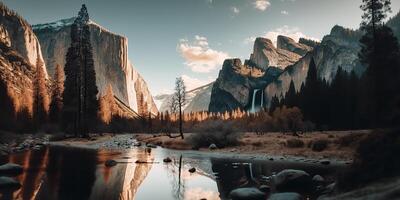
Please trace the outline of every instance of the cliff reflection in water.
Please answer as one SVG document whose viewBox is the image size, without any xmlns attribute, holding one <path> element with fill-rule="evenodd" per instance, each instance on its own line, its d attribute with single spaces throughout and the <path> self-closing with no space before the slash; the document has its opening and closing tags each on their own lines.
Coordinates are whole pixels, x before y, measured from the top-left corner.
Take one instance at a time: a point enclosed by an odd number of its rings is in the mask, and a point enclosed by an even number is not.
<svg viewBox="0 0 400 200">
<path fill-rule="evenodd" d="M 0 199 L 59 200 L 134 200 L 160 199 L 167 200 L 196 200 L 205 198 L 209 200 L 227 199 L 231 190 L 241 187 L 257 187 L 262 184 L 266 184 L 265 178 L 284 169 L 297 169 L 306 171 L 311 175 L 319 174 L 327 178 L 334 175 L 338 168 L 332 165 L 324 166 L 320 164 L 279 160 L 271 161 L 264 159 L 256 160 L 252 159 L 248 160 L 216 156 L 212 154 L 201 154 L 194 152 L 186 152 L 172 151 L 160 148 L 153 149 L 149 153 L 143 148 L 136 148 L 120 151 L 84 149 L 58 146 L 52 146 L 41 150 L 29 151 L 0 158 L 0 164 L 10 162 L 20 164 L 25 168 L 24 173 L 15 178 L 22 184 L 22 188 L 12 193 L 2 195 Z M 110 159 L 116 160 L 118 164 L 113 167 L 105 167 L 104 162 Z M 163 159 L 167 157 L 172 159 L 172 163 L 163 163 Z M 301 193 L 305 196 L 314 199 L 312 193 Z M 194 174 L 188 171 L 192 168 L 196 168 Z"/>
</svg>

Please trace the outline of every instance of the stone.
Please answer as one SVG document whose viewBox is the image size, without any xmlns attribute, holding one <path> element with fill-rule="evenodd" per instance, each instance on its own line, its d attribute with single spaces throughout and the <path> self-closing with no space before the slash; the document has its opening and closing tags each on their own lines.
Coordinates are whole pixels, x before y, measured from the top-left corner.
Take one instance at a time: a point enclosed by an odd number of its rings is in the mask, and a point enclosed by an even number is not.
<svg viewBox="0 0 400 200">
<path fill-rule="evenodd" d="M 312 183 L 310 175 L 306 172 L 301 170 L 287 169 L 280 172 L 273 177 L 273 182 L 275 186 L 278 191 L 292 191 L 309 190 L 312 184 L 310 183 Z"/>
<path fill-rule="evenodd" d="M 194 168 L 190 168 L 188 171 L 191 173 L 192 173 L 196 172 L 196 168 L 192 167 Z"/>
<path fill-rule="evenodd" d="M 318 175 L 314 175 L 316 176 L 313 176 L 312 181 L 316 183 L 324 183 L 325 181 L 325 180 L 322 176 Z"/>
<path fill-rule="evenodd" d="M 265 193 L 256 188 L 237 188 L 239 189 L 232 190 L 229 195 L 232 200 L 265 200 Z"/>
<path fill-rule="evenodd" d="M 5 164 L 0 166 L 0 175 L 18 175 L 22 173 L 23 171 L 23 167 L 20 165 L 12 163 L 7 163 Z"/>
<path fill-rule="evenodd" d="M 209 149 L 210 150 L 216 150 L 217 148 L 218 147 L 214 144 L 210 144 Z"/>
<path fill-rule="evenodd" d="M 20 188 L 21 186 L 21 184 L 17 181 L 15 179 L 8 177 L 0 177 L 0 190 L 16 190 Z"/>
<path fill-rule="evenodd" d="M 108 160 L 105 162 L 105 166 L 108 167 L 112 167 L 118 164 L 117 163 L 115 160 Z"/>
<path fill-rule="evenodd" d="M 168 158 L 164 158 L 163 161 L 163 162 L 168 163 L 172 162 L 171 158 L 167 157 Z"/>
<path fill-rule="evenodd" d="M 300 194 L 292 192 L 287 192 L 285 193 L 276 193 L 271 195 L 268 199 L 269 200 L 302 200 L 302 196 Z"/>
</svg>

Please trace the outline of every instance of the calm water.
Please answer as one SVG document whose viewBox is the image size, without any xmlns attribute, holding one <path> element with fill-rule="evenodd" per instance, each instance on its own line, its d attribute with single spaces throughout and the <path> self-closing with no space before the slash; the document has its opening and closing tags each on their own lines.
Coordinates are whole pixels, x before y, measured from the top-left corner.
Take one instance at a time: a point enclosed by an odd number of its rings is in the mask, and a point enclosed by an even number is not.
<svg viewBox="0 0 400 200">
<path fill-rule="evenodd" d="M 317 163 L 293 161 L 282 161 L 278 159 L 274 161 L 250 159 L 240 159 L 233 156 L 199 153 L 188 151 L 183 152 L 167 150 L 161 148 L 153 149 L 150 153 L 141 148 L 136 148 L 122 151 L 81 149 L 68 147 L 53 146 L 41 150 L 30 151 L 1 158 L 0 163 L 12 162 L 20 164 L 25 168 L 24 173 L 16 178 L 22 183 L 22 188 L 16 191 L 7 194 L 3 194 L 2 199 L 84 200 L 88 199 L 95 200 L 128 200 L 132 199 L 141 200 L 168 200 L 177 199 L 198 200 L 204 198 L 208 200 L 226 199 L 231 190 L 239 187 L 252 186 L 257 186 L 263 183 L 263 176 L 269 176 L 284 169 L 303 169 L 312 175 L 317 174 L 330 178 L 342 167 L 333 165 L 325 166 Z M 119 162 L 116 166 L 109 168 L 104 166 L 104 162 L 109 159 L 113 159 Z M 168 165 L 161 161 L 168 156 L 174 161 Z M 188 169 L 196 167 L 196 173 L 189 173 Z M 136 164 L 137 159 L 148 163 Z M 303 194 L 312 198 L 312 194 Z"/>
</svg>

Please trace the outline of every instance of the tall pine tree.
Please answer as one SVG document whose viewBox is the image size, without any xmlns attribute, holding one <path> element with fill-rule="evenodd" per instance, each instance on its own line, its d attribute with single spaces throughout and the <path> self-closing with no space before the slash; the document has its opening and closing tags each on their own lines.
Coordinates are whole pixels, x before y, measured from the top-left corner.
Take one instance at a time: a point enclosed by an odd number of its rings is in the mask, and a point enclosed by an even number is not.
<svg viewBox="0 0 400 200">
<path fill-rule="evenodd" d="M 46 77 L 43 62 L 38 58 L 37 58 L 35 80 L 33 86 L 33 114 L 34 118 L 37 128 L 38 128 L 47 120 L 49 108 L 49 99 L 48 92 L 46 84 Z"/>
<path fill-rule="evenodd" d="M 56 66 L 56 70 L 54 76 L 54 82 L 52 96 L 52 101 L 51 99 L 49 118 L 51 122 L 55 123 L 59 123 L 61 119 L 61 116 L 63 104 L 63 95 L 62 97 L 64 90 L 64 71 L 62 67 L 58 64 Z"/>
<path fill-rule="evenodd" d="M 64 126 L 69 132 L 73 132 L 76 136 L 79 135 L 87 137 L 90 130 L 93 130 L 98 119 L 97 115 L 99 107 L 99 103 L 97 97 L 98 89 L 97 89 L 95 72 L 92 49 L 90 41 L 89 18 L 86 6 L 83 4 L 81 9 L 71 28 L 71 45 L 67 53 L 65 69 L 66 80 L 64 85 L 65 87 L 63 98 L 64 98 Z"/>
<path fill-rule="evenodd" d="M 399 109 L 399 99 L 400 95 L 399 89 L 400 83 L 399 79 L 400 75 L 400 53 L 398 41 L 390 28 L 384 25 L 384 20 L 390 10 L 390 0 L 364 0 L 360 8 L 364 11 L 363 20 L 361 25 L 366 34 L 360 39 L 361 49 L 359 56 L 361 62 L 368 67 L 364 77 L 365 88 L 362 100 L 366 101 L 362 103 L 369 120 L 370 127 L 374 128 L 392 126 L 399 124 L 395 121 L 399 119 L 399 114 L 394 111 Z"/>
</svg>

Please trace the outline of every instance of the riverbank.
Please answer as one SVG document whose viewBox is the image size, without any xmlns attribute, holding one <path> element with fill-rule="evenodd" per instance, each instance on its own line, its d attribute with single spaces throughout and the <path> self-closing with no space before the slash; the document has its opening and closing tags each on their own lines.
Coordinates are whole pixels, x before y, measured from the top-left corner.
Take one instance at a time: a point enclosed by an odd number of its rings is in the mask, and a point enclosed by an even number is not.
<svg viewBox="0 0 400 200">
<path fill-rule="evenodd" d="M 359 141 L 370 132 L 366 130 L 362 130 L 358 131 L 338 131 L 316 132 L 308 133 L 298 136 L 293 136 L 292 134 L 274 133 L 268 133 L 261 135 L 253 133 L 245 133 L 239 141 L 239 145 L 230 147 L 221 148 L 217 148 L 211 151 L 224 153 L 228 152 L 242 154 L 266 154 L 276 156 L 292 156 L 319 159 L 335 159 L 339 160 L 350 161 L 352 158 Z M 190 138 L 192 134 L 186 132 L 184 140 L 177 138 L 173 138 L 160 134 L 135 134 L 135 139 L 146 144 L 154 144 L 166 148 L 178 150 L 190 150 L 194 148 L 190 143 Z M 210 151 L 210 148 L 200 148 L 199 151 Z"/>
</svg>

